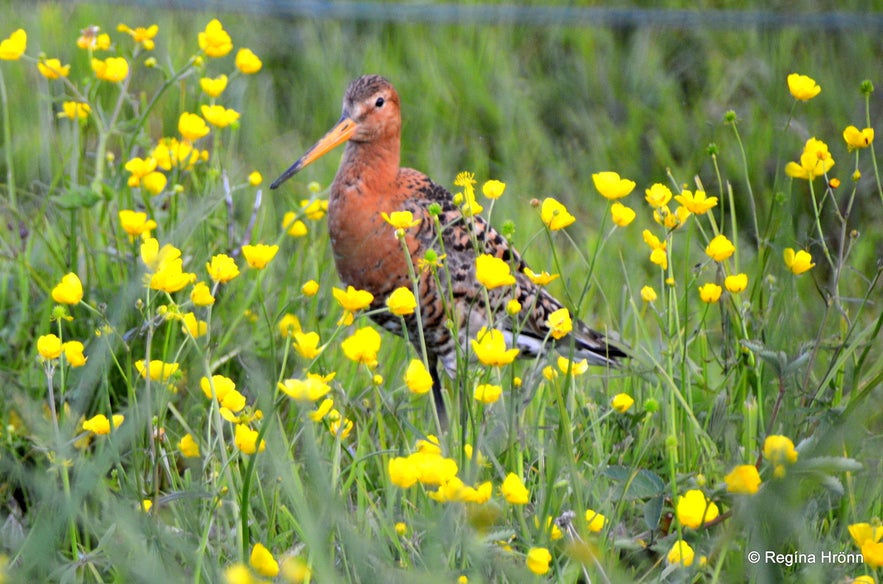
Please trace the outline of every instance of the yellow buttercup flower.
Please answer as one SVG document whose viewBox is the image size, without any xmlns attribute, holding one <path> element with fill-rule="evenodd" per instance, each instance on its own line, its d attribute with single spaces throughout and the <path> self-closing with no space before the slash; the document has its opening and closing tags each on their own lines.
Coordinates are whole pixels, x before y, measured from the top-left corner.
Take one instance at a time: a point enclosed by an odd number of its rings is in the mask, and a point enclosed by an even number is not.
<svg viewBox="0 0 883 584">
<path fill-rule="evenodd" d="M 234 433 L 234 445 L 244 454 L 251 455 L 257 452 L 263 452 L 267 446 L 262 438 L 258 444 L 258 436 L 259 432 L 250 428 L 245 424 L 237 424 Z"/>
<path fill-rule="evenodd" d="M 228 54 L 233 48 L 232 40 L 218 19 L 212 19 L 207 25 L 204 31 L 198 33 L 198 43 L 200 48 L 208 56 L 213 58 L 222 57 Z"/>
<path fill-rule="evenodd" d="M 729 493 L 751 495 L 758 491 L 761 483 L 761 479 L 756 467 L 753 465 L 738 465 L 729 473 L 724 478 Z"/>
<path fill-rule="evenodd" d="M 188 458 L 195 458 L 200 456 L 199 444 L 195 440 L 191 434 L 186 433 L 177 444 L 177 446 L 183 457 Z"/>
<path fill-rule="evenodd" d="M 17 29 L 7 38 L 0 41 L 0 60 L 18 60 L 26 50 L 27 42 L 27 32 L 23 29 Z"/>
<path fill-rule="evenodd" d="M 44 77 L 51 80 L 60 78 L 61 77 L 68 77 L 70 68 L 70 65 L 63 65 L 59 59 L 55 58 L 44 59 L 37 63 L 38 70 Z"/>
<path fill-rule="evenodd" d="M 585 517 L 589 531 L 593 533 L 598 533 L 603 529 L 607 521 L 606 516 L 592 509 L 587 509 L 585 513 Z"/>
<path fill-rule="evenodd" d="M 204 77 L 199 80 L 201 90 L 209 96 L 215 98 L 220 96 L 227 87 L 228 79 L 227 75 L 219 75 L 218 77 L 212 78 Z"/>
<path fill-rule="evenodd" d="M 304 199 L 300 203 L 301 210 L 306 218 L 315 221 L 321 220 L 327 211 L 328 205 L 328 201 L 323 199 L 312 199 L 314 200 Z"/>
<path fill-rule="evenodd" d="M 209 399 L 215 398 L 221 406 L 226 408 L 233 412 L 238 412 L 244 408 L 246 404 L 246 399 L 244 395 L 236 389 L 235 381 L 223 375 L 214 375 L 210 378 L 204 376 L 200 380 L 200 386 L 205 396 Z"/>
<path fill-rule="evenodd" d="M 688 190 L 683 190 L 680 194 L 676 195 L 674 199 L 692 213 L 699 215 L 704 214 L 709 210 L 716 206 L 718 201 L 718 197 L 707 197 L 705 191 L 699 190 L 692 192 Z"/>
<path fill-rule="evenodd" d="M 301 286 L 301 290 L 304 295 L 310 297 L 316 295 L 318 292 L 320 287 L 318 283 L 314 280 L 309 280 Z"/>
<path fill-rule="evenodd" d="M 224 128 L 238 121 L 240 117 L 239 112 L 220 105 L 202 105 L 200 110 L 204 119 L 211 124 L 219 128 Z"/>
<path fill-rule="evenodd" d="M 705 252 L 709 257 L 716 261 L 720 262 L 730 257 L 736 250 L 735 246 L 725 235 L 721 234 L 714 237 L 707 246 Z"/>
<path fill-rule="evenodd" d="M 77 368 L 85 365 L 88 359 L 84 354 L 84 346 L 82 342 L 74 340 L 63 343 L 62 348 L 66 360 L 71 367 Z"/>
<path fill-rule="evenodd" d="M 503 260 L 488 254 L 482 254 L 475 259 L 475 271 L 476 277 L 480 283 L 488 289 L 511 285 L 517 281 L 511 273 L 509 264 Z"/>
<path fill-rule="evenodd" d="M 646 285 L 640 290 L 640 294 L 643 301 L 648 303 L 653 302 L 657 299 L 657 294 L 655 290 L 650 285 Z"/>
<path fill-rule="evenodd" d="M 792 73 L 787 76 L 787 82 L 790 93 L 796 99 L 800 101 L 807 101 L 818 95 L 821 91 L 821 87 L 817 84 L 815 80 L 808 76 Z"/>
<path fill-rule="evenodd" d="M 630 194 L 636 186 L 635 182 L 628 179 L 621 178 L 617 172 L 607 171 L 592 174 L 593 183 L 595 187 L 602 196 L 610 200 L 615 200 L 626 196 Z"/>
<path fill-rule="evenodd" d="M 482 187 L 482 192 L 484 196 L 490 199 L 497 199 L 502 195 L 506 187 L 506 184 L 498 180 L 487 180 Z"/>
<path fill-rule="evenodd" d="M 507 350 L 505 344 L 505 337 L 501 331 L 494 329 L 489 330 L 485 327 L 482 327 L 471 344 L 474 353 L 481 363 L 490 366 L 500 366 L 510 364 L 519 353 L 519 349 L 515 348 Z"/>
<path fill-rule="evenodd" d="M 849 150 L 868 148 L 873 141 L 874 137 L 874 129 L 869 127 L 861 130 L 851 125 L 844 130 L 843 135 L 844 140 L 847 144 Z"/>
<path fill-rule="evenodd" d="M 256 245 L 246 245 L 242 246 L 242 253 L 250 267 L 257 269 L 263 269 L 274 257 L 278 251 L 279 245 L 254 244 Z"/>
<path fill-rule="evenodd" d="M 764 442 L 763 452 L 765 459 L 772 464 L 788 463 L 792 464 L 796 462 L 798 458 L 798 454 L 793 443 L 790 438 L 780 435 L 769 435 Z"/>
<path fill-rule="evenodd" d="M 650 256 L 650 261 L 655 264 L 660 266 L 661 270 L 667 270 L 668 264 L 668 258 L 666 248 L 662 247 L 663 248 L 652 249 Z"/>
<path fill-rule="evenodd" d="M 661 183 L 654 183 L 651 187 L 645 190 L 645 199 L 652 207 L 657 208 L 667 205 L 672 198 L 672 192 L 668 187 Z"/>
<path fill-rule="evenodd" d="M 298 584 L 309 581 L 316 581 L 312 577 L 312 572 L 307 562 L 303 558 L 297 557 L 289 556 L 283 560 L 281 569 L 284 581 L 293 584 Z"/>
<path fill-rule="evenodd" d="M 183 270 L 183 261 L 180 257 L 165 262 L 151 275 L 148 284 L 151 289 L 173 293 L 179 291 L 188 285 L 196 281 L 196 274 L 185 272 Z"/>
<path fill-rule="evenodd" d="M 184 112 L 179 116 L 178 127 L 179 132 L 187 141 L 195 141 L 207 135 L 211 131 L 203 118 L 196 114 L 188 112 Z"/>
<path fill-rule="evenodd" d="M 297 218 L 297 214 L 294 212 L 286 212 L 283 217 L 282 223 L 282 227 L 287 233 L 289 235 L 293 237 L 303 237 L 308 233 L 308 229 L 305 223 Z"/>
<path fill-rule="evenodd" d="M 418 482 L 418 470 L 415 464 L 407 457 L 395 457 L 389 460 L 387 467 L 387 471 L 391 482 L 395 485 L 401 488 L 409 488 Z"/>
<path fill-rule="evenodd" d="M 92 25 L 80 31 L 81 33 L 76 42 L 77 46 L 82 49 L 86 50 L 90 49 L 94 51 L 108 50 L 111 45 L 111 41 L 109 35 L 105 33 L 100 33 L 100 27 Z"/>
<path fill-rule="evenodd" d="M 546 271 L 541 272 L 540 274 L 535 273 L 528 267 L 524 267 L 523 272 L 533 283 L 541 286 L 545 286 L 561 276 L 558 274 L 553 275 Z"/>
<path fill-rule="evenodd" d="M 866 540 L 861 547 L 862 556 L 865 564 L 874 569 L 883 567 L 883 543 L 874 542 L 870 540 Z"/>
<path fill-rule="evenodd" d="M 71 101 L 66 101 L 62 103 L 62 111 L 58 113 L 58 117 L 65 117 L 71 119 L 86 120 L 91 112 L 91 106 L 87 103 Z"/>
<path fill-rule="evenodd" d="M 248 181 L 250 185 L 254 187 L 259 186 L 263 182 L 263 178 L 260 172 L 256 171 L 252 171 L 248 176 Z"/>
<path fill-rule="evenodd" d="M 252 574 L 248 566 L 242 563 L 235 563 L 225 568 L 223 581 L 227 584 L 258 584 L 257 580 Z"/>
<path fill-rule="evenodd" d="M 146 175 L 141 181 L 142 187 L 154 196 L 160 194 L 164 189 L 167 183 L 167 177 L 161 172 L 155 171 Z"/>
<path fill-rule="evenodd" d="M 250 564 L 255 571 L 262 576 L 272 578 L 278 575 L 280 568 L 278 563 L 274 558 L 269 550 L 262 543 L 256 543 L 252 549 L 249 560 Z"/>
<path fill-rule="evenodd" d="M 679 538 L 673 545 L 666 557 L 667 561 L 669 565 L 675 565 L 679 564 L 685 567 L 689 567 L 694 563 L 695 553 L 692 547 L 686 542 Z"/>
<path fill-rule="evenodd" d="M 419 395 L 425 394 L 432 388 L 433 384 L 432 376 L 421 359 L 412 359 L 407 368 L 404 377 L 404 381 L 409 390 L 413 393 Z"/>
<path fill-rule="evenodd" d="M 113 82 L 119 82 L 124 80 L 129 74 L 129 65 L 125 58 L 121 57 L 109 57 L 104 60 L 93 58 L 91 62 L 92 69 L 95 73 L 97 78 L 103 80 Z"/>
<path fill-rule="evenodd" d="M 522 480 L 516 473 L 508 473 L 501 486 L 501 491 L 506 501 L 511 504 L 524 505 L 529 502 L 529 492 Z"/>
<path fill-rule="evenodd" d="M 630 409 L 634 403 L 634 399 L 627 393 L 619 393 L 612 398 L 611 405 L 613 409 L 620 413 L 624 413 Z"/>
<path fill-rule="evenodd" d="M 390 294 L 386 301 L 386 305 L 393 314 L 401 316 L 413 314 L 417 306 L 417 302 L 413 293 L 409 288 L 403 287 L 399 287 Z"/>
<path fill-rule="evenodd" d="M 696 489 L 688 490 L 683 496 L 678 497 L 676 508 L 676 514 L 679 522 L 685 527 L 696 528 L 706 523 L 715 519 L 719 514 L 719 510 L 716 504 L 708 499 L 703 491 Z"/>
<path fill-rule="evenodd" d="M 478 384 L 473 391 L 473 397 L 475 400 L 485 404 L 492 404 L 499 400 L 502 394 L 502 388 L 500 385 L 492 384 Z"/>
<path fill-rule="evenodd" d="M 164 170 L 170 170 L 174 167 L 180 168 L 186 170 L 191 170 L 197 162 L 207 160 L 208 156 L 207 152 L 196 149 L 190 141 L 185 139 L 180 141 L 176 138 L 163 138 L 151 152 L 150 155 L 157 160 L 157 166 Z M 195 114 L 189 114 L 199 118 Z"/>
<path fill-rule="evenodd" d="M 370 327 L 364 327 L 359 329 L 341 343 L 341 348 L 348 359 L 357 363 L 364 364 L 372 370 L 377 364 L 377 355 L 381 346 L 381 338 L 379 334 L 376 330 Z"/>
<path fill-rule="evenodd" d="M 738 274 L 730 275 L 725 278 L 724 285 L 729 292 L 734 294 L 742 292 L 747 288 L 748 282 L 748 276 L 744 273 L 740 273 Z"/>
<path fill-rule="evenodd" d="M 170 244 L 164 244 L 161 249 L 157 240 L 151 237 L 143 238 L 140 248 L 140 256 L 142 261 L 151 273 L 158 271 L 166 263 L 181 257 L 181 250 Z"/>
<path fill-rule="evenodd" d="M 454 186 L 459 186 L 463 188 L 467 191 L 474 191 L 474 186 L 476 182 L 474 173 L 463 171 L 458 173 L 454 181 Z"/>
<path fill-rule="evenodd" d="M 38 337 L 36 345 L 39 355 L 46 360 L 51 360 L 59 358 L 63 350 L 63 346 L 60 338 L 54 334 L 49 334 Z"/>
<path fill-rule="evenodd" d="M 215 300 L 214 296 L 211 294 L 211 290 L 207 284 L 203 282 L 197 282 L 191 291 L 190 298 L 195 306 L 210 306 L 214 304 Z"/>
<path fill-rule="evenodd" d="M 396 230 L 406 230 L 420 224 L 420 219 L 414 219 L 412 212 L 408 211 L 395 211 L 388 214 L 384 212 L 381 213 L 382 218 Z"/>
<path fill-rule="evenodd" d="M 145 366 L 144 360 L 136 360 L 135 367 L 142 378 L 148 378 L 153 381 L 163 381 L 167 380 L 179 370 L 179 364 L 174 362 L 168 363 L 161 360 L 152 360 Z"/>
<path fill-rule="evenodd" d="M 84 430 L 97 435 L 106 435 L 110 433 L 111 429 L 111 421 L 104 414 L 99 414 L 89 419 L 84 421 L 82 426 Z M 112 416 L 113 428 L 118 428 L 124 421 L 124 416 L 120 414 L 116 414 Z"/>
<path fill-rule="evenodd" d="M 332 289 L 333 296 L 344 309 L 344 314 L 338 323 L 339 324 L 347 325 L 352 324 L 354 313 L 368 307 L 374 301 L 374 296 L 370 292 L 363 290 L 358 290 L 351 286 L 347 286 L 347 290 L 343 290 L 336 287 Z"/>
<path fill-rule="evenodd" d="M 415 446 L 418 452 L 429 454 L 441 455 L 442 451 L 438 437 L 432 434 L 428 434 L 425 439 L 418 439 Z"/>
<path fill-rule="evenodd" d="M 544 575 L 549 571 L 552 558 L 551 554 L 547 548 L 539 547 L 534 547 L 529 549 L 526 558 L 526 565 L 531 572 L 537 575 Z"/>
<path fill-rule="evenodd" d="M 815 266 L 812 260 L 811 254 L 803 250 L 796 251 L 791 248 L 786 248 L 783 254 L 784 258 L 784 262 L 790 271 L 796 275 L 800 275 Z"/>
<path fill-rule="evenodd" d="M 870 540 L 874 543 L 879 542 L 883 537 L 883 525 L 872 525 L 868 523 L 857 523 L 848 526 L 848 530 L 856 546 L 861 547 L 865 542 Z"/>
<path fill-rule="evenodd" d="M 722 293 L 723 289 L 722 287 L 712 282 L 710 282 L 700 286 L 699 291 L 700 299 L 704 302 L 709 304 L 718 302 Z"/>
<path fill-rule="evenodd" d="M 565 374 L 569 374 L 574 377 L 582 375 L 588 371 L 588 361 L 584 359 L 577 361 L 572 361 L 566 357 L 560 355 L 557 359 L 557 366 L 560 371 Z"/>
<path fill-rule="evenodd" d="M 321 421 L 333 408 L 333 399 L 329 398 L 325 398 L 319 405 L 316 409 L 308 413 L 308 416 L 312 421 L 317 422 Z"/>
<path fill-rule="evenodd" d="M 123 32 L 130 35 L 135 42 L 141 45 L 147 50 L 151 50 L 155 47 L 154 39 L 159 30 L 158 25 L 154 24 L 147 27 L 138 27 L 134 29 L 124 24 L 119 24 L 117 28 L 118 32 Z"/>
<path fill-rule="evenodd" d="M 185 333 L 194 338 L 198 338 L 208 333 L 208 322 L 201 320 L 199 320 L 193 312 L 187 312 L 181 316 L 182 329 Z"/>
<path fill-rule="evenodd" d="M 145 212 L 129 210 L 120 210 L 118 213 L 120 224 L 124 231 L 129 235 L 131 240 L 144 234 L 149 236 L 150 232 L 157 227 L 156 221 L 148 218 Z"/>
<path fill-rule="evenodd" d="M 641 233 L 645 242 L 651 249 L 650 259 L 652 263 L 658 265 L 664 270 L 666 270 L 668 266 L 667 243 L 658 239 L 659 238 L 646 229 Z"/>
<path fill-rule="evenodd" d="M 128 186 L 133 187 L 137 187 L 141 185 L 141 180 L 155 170 L 157 166 L 157 160 L 152 157 L 143 158 L 135 157 L 126 162 L 123 168 L 131 174 L 128 180 Z"/>
<path fill-rule="evenodd" d="M 785 168 L 786 174 L 794 178 L 802 179 L 811 181 L 816 177 L 826 174 L 836 164 L 828 149 L 827 144 L 822 141 L 815 138 L 809 138 L 806 143 L 799 162 L 788 162 Z"/>
<path fill-rule="evenodd" d="M 636 216 L 636 212 L 632 209 L 618 202 L 614 202 L 610 207 L 611 215 L 613 223 L 618 226 L 623 227 L 627 226 L 633 222 Z"/>
<path fill-rule="evenodd" d="M 305 379 L 298 379 L 294 378 L 284 380 L 278 384 L 278 388 L 291 398 L 297 401 L 305 401 L 314 402 L 324 397 L 331 391 L 331 387 L 328 383 L 334 375 L 324 376 L 308 372 Z"/>
<path fill-rule="evenodd" d="M 62 277 L 61 282 L 53 288 L 51 295 L 54 301 L 60 304 L 76 305 L 83 299 L 83 288 L 80 280 L 76 273 L 71 272 Z"/>
<path fill-rule="evenodd" d="M 564 337 L 572 331 L 572 320 L 569 311 L 565 308 L 561 308 L 550 314 L 545 324 L 551 329 L 551 334 L 554 339 L 558 340 Z"/>
<path fill-rule="evenodd" d="M 210 278 L 215 282 L 226 283 L 237 277 L 240 273 L 235 261 L 230 257 L 225 254 L 217 254 L 205 265 Z"/>
<path fill-rule="evenodd" d="M 322 348 L 319 346 L 320 340 L 318 333 L 314 332 L 308 332 L 298 331 L 293 333 L 294 342 L 293 346 L 298 353 L 303 357 L 307 359 L 314 359 L 322 352 Z"/>
<path fill-rule="evenodd" d="M 261 70 L 262 66 L 261 60 L 248 48 L 241 48 L 237 53 L 235 59 L 235 65 L 239 71 L 245 74 L 254 74 Z"/>
<path fill-rule="evenodd" d="M 553 198 L 545 198 L 541 205 L 541 218 L 543 222 L 549 230 L 554 231 L 562 229 L 574 223 L 576 219 L 567 209 L 565 206 Z"/>
<path fill-rule="evenodd" d="M 456 462 L 452 459 L 444 457 L 438 453 L 416 452 L 408 457 L 415 464 L 418 474 L 418 480 L 425 485 L 441 485 L 447 482 L 456 476 L 458 469 Z"/>
</svg>

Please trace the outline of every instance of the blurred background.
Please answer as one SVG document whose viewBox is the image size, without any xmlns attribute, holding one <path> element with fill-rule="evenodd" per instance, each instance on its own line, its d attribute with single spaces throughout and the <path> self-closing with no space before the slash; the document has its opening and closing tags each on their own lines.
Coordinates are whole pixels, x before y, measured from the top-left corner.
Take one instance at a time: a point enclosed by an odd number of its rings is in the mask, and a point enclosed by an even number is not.
<svg viewBox="0 0 883 584">
<path fill-rule="evenodd" d="M 362 73 L 379 73 L 389 78 L 401 93 L 404 118 L 402 164 L 420 169 L 450 188 L 457 171 L 472 170 L 478 179 L 498 178 L 509 185 L 496 217 L 517 220 L 533 197 L 555 196 L 576 210 L 587 233 L 600 224 L 602 203 L 591 183 L 591 173 L 611 169 L 638 182 L 639 191 L 655 182 L 667 182 L 667 168 L 678 182 L 691 184 L 698 174 L 710 191 L 716 181 L 706 147 L 716 143 L 724 181 L 732 182 L 737 199 L 745 193 L 741 155 L 723 116 L 730 109 L 736 113 L 756 196 L 763 199 L 787 188 L 782 169 L 787 160 L 797 159 L 807 137 L 816 136 L 830 143 L 844 180 L 849 176 L 840 134 L 847 124 L 864 125 L 864 101 L 857 87 L 865 78 L 878 83 L 883 66 L 883 14 L 867 10 L 870 2 L 772 2 L 746 9 L 743 2 L 639 3 L 623 8 L 567 4 L 445 4 L 254 1 L 168 2 L 132 0 L 113 2 L 0 2 L 0 22 L 29 30 L 31 47 L 73 63 L 72 79 L 90 74 L 82 59 L 72 59 L 80 29 L 94 23 L 112 32 L 119 22 L 138 27 L 158 23 L 161 36 L 174 41 L 157 43 L 156 59 L 180 65 L 197 50 L 196 34 L 212 18 L 219 17 L 237 47 L 250 47 L 265 63 L 261 73 L 225 93 L 225 105 L 242 112 L 241 128 L 230 148 L 243 168 L 255 168 L 272 180 L 337 119 L 346 83 Z M 54 126 L 51 105 L 38 99 L 18 100 L 12 95 L 16 174 L 49 184 L 61 159 L 52 153 Z M 784 80 L 791 71 L 813 76 L 824 89 L 819 97 L 794 109 L 787 140 L 778 140 L 794 104 Z M 330 183 L 340 158 L 332 154 L 294 180 Z M 33 68 L 8 68 L 6 79 L 11 95 L 18 83 L 46 83 Z M 809 200 L 791 200 L 797 239 Z M 170 106 L 165 128 L 154 128 L 157 136 L 173 133 L 178 109 Z M 873 96 L 872 112 L 880 109 L 880 92 Z M 866 207 L 879 217 L 880 204 Z M 859 195 L 859 207 L 873 192 Z"/>
</svg>

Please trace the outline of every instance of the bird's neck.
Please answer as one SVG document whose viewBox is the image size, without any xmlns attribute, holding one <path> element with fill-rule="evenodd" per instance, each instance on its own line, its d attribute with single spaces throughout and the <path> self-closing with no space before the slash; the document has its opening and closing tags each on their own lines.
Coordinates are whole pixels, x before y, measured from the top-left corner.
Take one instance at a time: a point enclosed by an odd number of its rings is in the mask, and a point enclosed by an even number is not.
<svg viewBox="0 0 883 584">
<path fill-rule="evenodd" d="M 400 144 L 399 140 L 388 139 L 369 142 L 347 142 L 338 174 L 334 182 L 342 182 L 341 187 L 356 187 L 363 193 L 383 193 L 388 191 L 395 182 L 399 171 L 400 159 Z"/>
</svg>

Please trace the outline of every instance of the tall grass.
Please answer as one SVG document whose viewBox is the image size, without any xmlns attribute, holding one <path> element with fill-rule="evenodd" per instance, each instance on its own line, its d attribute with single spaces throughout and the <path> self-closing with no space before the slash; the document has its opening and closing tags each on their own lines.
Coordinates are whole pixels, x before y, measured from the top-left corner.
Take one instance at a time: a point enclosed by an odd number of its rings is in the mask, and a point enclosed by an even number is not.
<svg viewBox="0 0 883 584">
<path fill-rule="evenodd" d="M 28 31 L 28 48 L 21 60 L 0 62 L 3 90 L 3 225 L 0 234 L 0 379 L 4 381 L 0 544 L 11 581 L 249 581 L 274 571 L 253 549 L 260 543 L 282 566 L 278 581 L 527 581 L 837 581 L 879 573 L 881 545 L 852 534 L 849 526 L 881 520 L 880 403 L 880 221 L 883 199 L 875 148 L 847 150 L 843 128 L 876 126 L 880 95 L 861 82 L 880 84 L 879 39 L 857 34 L 836 35 L 823 44 L 801 31 L 689 31 L 363 24 L 120 10 L 109 21 L 105 7 L 46 4 L 26 13 L 3 7 L 4 37 L 20 26 Z M 338 285 L 321 208 L 337 163 L 332 154 L 270 195 L 249 174 L 277 175 L 336 120 L 345 83 L 363 72 L 381 72 L 395 83 L 403 99 L 403 162 L 450 186 L 461 169 L 507 182 L 506 194 L 485 212 L 536 269 L 562 275 L 548 287 L 592 327 L 618 332 L 633 356 L 623 369 L 574 373 L 555 356 L 494 369 L 465 359 L 446 391 L 453 409 L 450 428 L 439 429 L 428 397 L 412 393 L 402 377 L 415 352 L 401 340 L 383 333 L 376 366 L 350 361 L 340 345 L 369 323 L 362 313 L 348 326 L 331 290 Z M 127 160 L 148 156 L 162 137 L 179 136 L 179 116 L 213 100 L 199 90 L 200 77 L 230 74 L 230 84 L 216 102 L 242 113 L 238 128 L 217 128 L 194 144 L 208 159 L 162 171 L 169 181 L 157 196 L 131 183 Z M 189 285 L 168 294 L 154 276 L 169 264 L 145 261 L 145 238 L 124 231 L 119 210 L 142 210 L 157 224 L 150 235 L 182 251 L 181 269 L 209 286 L 216 303 L 195 306 Z M 715 207 L 676 226 L 657 223 L 643 196 L 654 182 L 719 198 Z M 99 24 L 115 43 L 108 53 L 128 58 L 131 74 L 122 82 L 98 81 L 75 38 L 88 24 Z M 613 169 L 638 184 L 624 202 L 638 214 L 632 225 L 613 226 L 610 203 L 594 187 L 592 174 Z M 813 136 L 827 143 L 836 166 L 810 182 L 784 173 Z M 201 54 L 196 35 L 219 16 L 237 48 L 217 60 Z M 549 231 L 536 205 L 549 196 L 563 202 L 578 220 L 564 231 Z M 278 384 L 322 374 L 330 393 L 317 400 L 292 400 Z M 84 344 L 85 366 L 36 344 L 49 333 Z M 784 78 L 795 71 L 813 76 L 824 90 L 805 103 L 791 97 Z M 756 468 L 762 481 L 755 494 L 742 494 L 724 479 L 739 465 Z M 743 272 L 749 286 L 703 302 L 698 288 Z M 160 24 L 154 50 L 140 49 L 118 25 Z M 54 302 L 53 289 L 72 271 L 84 285 L 82 302 Z M 260 242 L 280 247 L 266 268 L 249 268 L 242 247 Z M 245 45 L 262 58 L 264 68 L 254 76 L 236 72 L 232 56 Z M 281 321 L 319 335 L 322 352 L 299 351 Z M 67 80 L 48 80 L 36 70 L 40 53 L 72 66 Z M 87 99 L 93 114 L 82 123 L 58 117 L 63 101 Z M 809 251 L 816 266 L 798 276 L 784 264 L 784 249 Z M 228 281 L 205 267 L 218 254 L 228 254 L 242 273 Z M 698 488 L 720 513 L 700 508 L 697 528 L 682 497 Z M 502 400 L 489 406 L 472 399 L 472 387 L 487 382 L 503 387 Z M 765 451 L 768 436 L 786 436 L 796 447 L 795 461 Z M 734 255 L 714 261 L 704 249 L 720 233 L 735 244 Z M 84 421 L 117 413 L 125 419 L 106 434 L 95 434 Z M 644 230 L 665 243 L 665 270 L 651 261 Z M 141 375 L 138 360 L 179 364 L 174 374 Z M 669 556 L 679 539 L 696 551 L 690 567 Z M 303 222 L 306 233 L 294 238 L 282 228 L 286 212 Z M 619 393 L 636 400 L 625 412 L 613 407 Z M 552 555 L 548 573 L 535 563 L 542 548 Z M 452 464 L 474 502 L 450 481 Z M 783 556 L 752 564 L 749 551 Z M 510 476 L 525 484 L 527 501 L 519 500 Z M 310 417 L 327 397 L 335 411 Z M 200 447 L 198 456 L 187 456 L 186 434 Z"/>
</svg>

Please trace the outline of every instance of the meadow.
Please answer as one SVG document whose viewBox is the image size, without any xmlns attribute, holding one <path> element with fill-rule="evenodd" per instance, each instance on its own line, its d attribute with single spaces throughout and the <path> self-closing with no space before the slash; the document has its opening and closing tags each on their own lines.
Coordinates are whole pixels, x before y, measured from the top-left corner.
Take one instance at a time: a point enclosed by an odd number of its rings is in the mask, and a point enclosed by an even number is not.
<svg viewBox="0 0 883 584">
<path fill-rule="evenodd" d="M 871 29 L 611 27 L 334 20 L 142 9 L 101 4 L 38 3 L 0 3 L 0 368 L 0 582 L 877 582 L 883 575 L 883 294 L 883 190 L 874 134 L 883 104 L 883 40 Z M 343 290 L 332 260 L 325 211 L 340 153 L 331 153 L 273 192 L 266 187 L 337 120 L 346 84 L 363 73 L 380 73 L 392 81 L 403 100 L 402 164 L 422 170 L 472 205 L 507 237 L 574 316 L 619 338 L 631 356 L 620 369 L 588 366 L 564 352 L 510 363 L 463 354 L 455 380 L 445 379 L 451 422 L 444 427 L 435 416 L 420 357 L 404 340 L 373 327 L 356 293 Z M 444 271 L 444 258 L 426 258 L 422 269 Z M 500 194 L 483 188 L 492 179 L 506 184 Z"/>
</svg>

